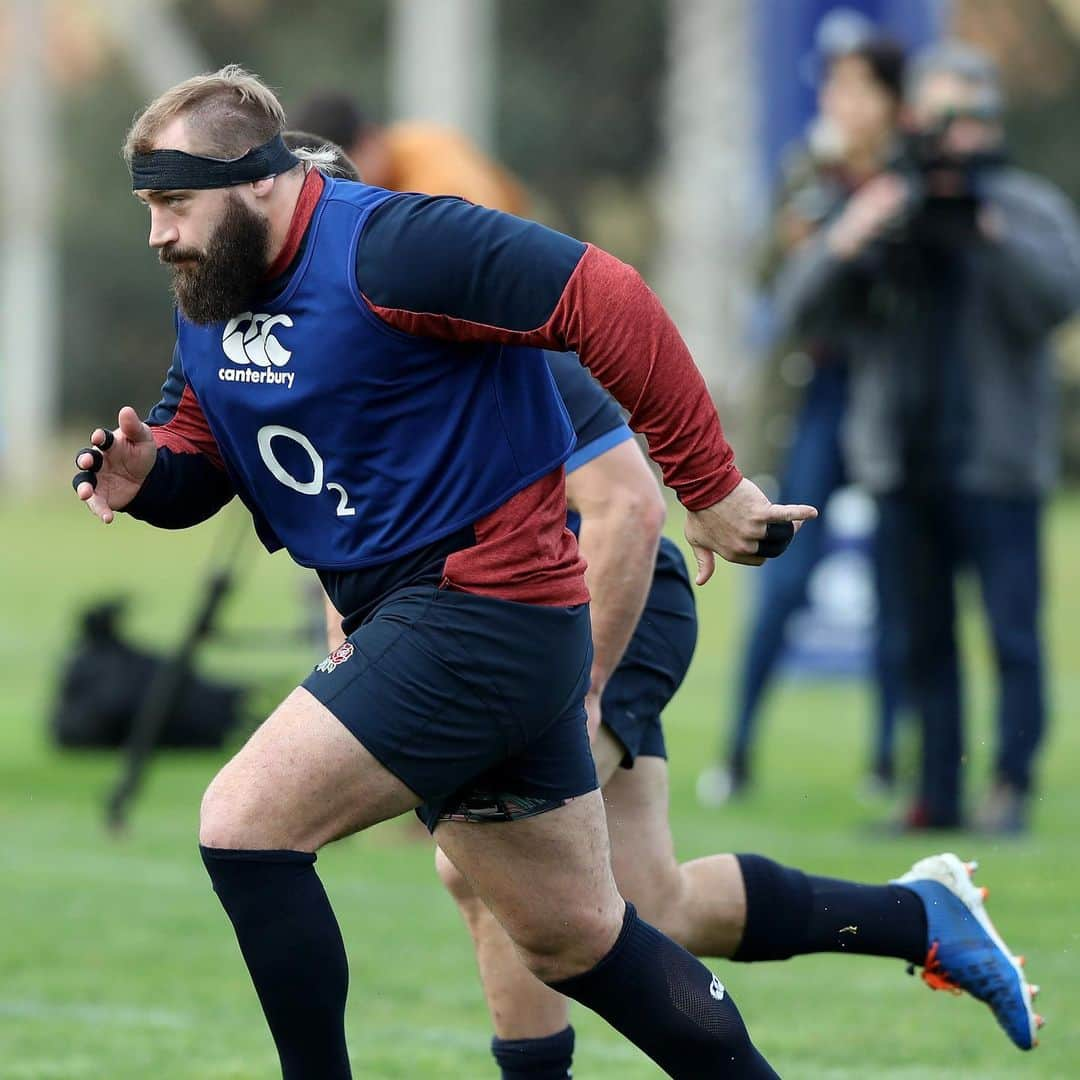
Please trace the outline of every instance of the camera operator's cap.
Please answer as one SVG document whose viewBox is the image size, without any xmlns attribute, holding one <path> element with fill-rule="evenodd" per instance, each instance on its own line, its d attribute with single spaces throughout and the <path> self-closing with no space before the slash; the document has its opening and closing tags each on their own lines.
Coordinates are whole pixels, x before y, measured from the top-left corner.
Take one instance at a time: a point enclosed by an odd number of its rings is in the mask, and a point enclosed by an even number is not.
<svg viewBox="0 0 1080 1080">
<path fill-rule="evenodd" d="M 917 95 L 922 84 L 928 77 L 937 74 L 949 74 L 978 88 L 978 102 L 966 114 L 985 121 L 994 121 L 1000 118 L 1004 103 L 998 67 L 987 54 L 974 47 L 958 41 L 948 40 L 930 45 L 916 53 L 908 65 L 905 83 L 905 96 L 910 100 Z"/>
</svg>

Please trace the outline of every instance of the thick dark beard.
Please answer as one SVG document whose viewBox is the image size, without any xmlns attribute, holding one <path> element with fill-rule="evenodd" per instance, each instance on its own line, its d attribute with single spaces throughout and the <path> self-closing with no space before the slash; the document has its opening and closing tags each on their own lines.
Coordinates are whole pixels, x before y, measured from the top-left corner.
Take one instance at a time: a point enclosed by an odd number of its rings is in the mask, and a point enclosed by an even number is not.
<svg viewBox="0 0 1080 1080">
<path fill-rule="evenodd" d="M 268 267 L 269 224 L 264 217 L 248 209 L 240 198 L 230 193 L 225 212 L 203 253 L 177 251 L 162 252 L 162 262 L 173 263 L 188 256 L 195 260 L 193 266 L 172 265 L 173 291 L 181 313 L 193 324 L 206 325 L 227 320 L 247 309 Z"/>
</svg>

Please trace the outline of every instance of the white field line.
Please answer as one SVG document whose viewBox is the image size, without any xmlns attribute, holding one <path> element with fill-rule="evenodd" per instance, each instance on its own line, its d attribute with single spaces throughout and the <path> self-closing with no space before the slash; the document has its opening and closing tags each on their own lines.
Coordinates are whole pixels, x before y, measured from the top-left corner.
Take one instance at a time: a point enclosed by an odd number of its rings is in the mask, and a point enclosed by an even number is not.
<svg viewBox="0 0 1080 1080">
<path fill-rule="evenodd" d="M 66 1057 L 46 1059 L 37 1058 L 19 1063 L 0 1065 L 0 1079 L 5 1080 L 44 1080 L 55 1077 L 64 1080 L 79 1077 L 89 1077 L 98 1080 L 102 1076 L 100 1062 L 83 1055 L 70 1055 Z"/>
<path fill-rule="evenodd" d="M 0 999 L 0 1018 L 22 1019 L 47 1022 L 60 1021 L 71 1021 L 93 1025 L 132 1026 L 177 1029 L 184 1029 L 196 1026 L 199 1022 L 194 1015 L 159 1009 L 151 1009 L 130 1005 L 56 1003 L 30 999 Z"/>
</svg>

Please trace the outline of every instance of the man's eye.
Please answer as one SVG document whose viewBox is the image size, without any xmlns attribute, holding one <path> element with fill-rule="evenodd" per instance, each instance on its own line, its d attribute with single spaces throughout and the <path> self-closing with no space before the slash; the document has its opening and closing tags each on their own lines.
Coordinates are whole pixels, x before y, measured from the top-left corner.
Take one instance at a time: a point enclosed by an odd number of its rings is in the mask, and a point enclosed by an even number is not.
<svg viewBox="0 0 1080 1080">
<path fill-rule="evenodd" d="M 186 200 L 186 196 L 177 195 L 172 196 L 168 196 L 165 201 L 171 207 L 175 207 L 183 204 Z"/>
</svg>

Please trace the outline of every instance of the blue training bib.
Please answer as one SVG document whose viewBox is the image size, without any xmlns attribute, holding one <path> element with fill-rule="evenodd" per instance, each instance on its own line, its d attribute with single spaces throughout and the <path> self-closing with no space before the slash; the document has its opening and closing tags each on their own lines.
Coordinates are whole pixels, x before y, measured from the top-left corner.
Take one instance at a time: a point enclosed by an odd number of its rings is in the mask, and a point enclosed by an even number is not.
<svg viewBox="0 0 1080 1080">
<path fill-rule="evenodd" d="M 177 316 L 178 349 L 184 373 L 202 408 L 237 491 L 252 512 L 261 538 L 270 551 L 284 546 L 301 565 L 329 569 L 359 568 L 389 561 L 468 526 L 565 461 L 574 446 L 574 433 L 540 349 L 492 344 L 463 344 L 404 334 L 381 322 L 358 293 L 355 277 L 356 250 L 370 211 L 395 194 L 360 184 L 328 179 L 312 218 L 299 263 L 281 292 L 254 300 L 253 310 L 203 328 Z"/>
</svg>

